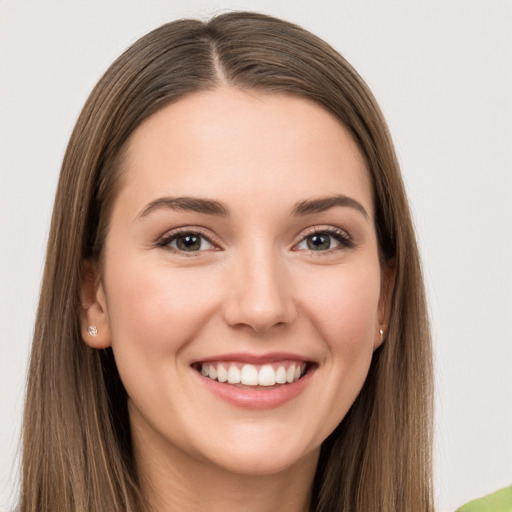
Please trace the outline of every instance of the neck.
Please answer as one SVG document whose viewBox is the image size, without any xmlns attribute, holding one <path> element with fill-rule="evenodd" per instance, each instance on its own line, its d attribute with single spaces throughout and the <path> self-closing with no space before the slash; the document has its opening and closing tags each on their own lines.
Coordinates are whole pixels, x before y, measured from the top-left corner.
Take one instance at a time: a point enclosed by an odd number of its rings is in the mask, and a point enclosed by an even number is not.
<svg viewBox="0 0 512 512">
<path fill-rule="evenodd" d="M 192 457 L 174 445 L 155 443 L 146 438 L 143 432 L 134 433 L 134 449 L 143 492 L 146 496 L 152 511 L 165 512 L 197 512 L 207 510 L 211 512 L 224 512 L 228 510 L 244 510 L 244 512 L 267 512 L 271 510 L 285 510 L 289 512 L 309 512 L 312 488 L 319 452 L 313 451 L 289 467 L 271 474 L 239 474 L 218 466 L 211 462 Z"/>
</svg>

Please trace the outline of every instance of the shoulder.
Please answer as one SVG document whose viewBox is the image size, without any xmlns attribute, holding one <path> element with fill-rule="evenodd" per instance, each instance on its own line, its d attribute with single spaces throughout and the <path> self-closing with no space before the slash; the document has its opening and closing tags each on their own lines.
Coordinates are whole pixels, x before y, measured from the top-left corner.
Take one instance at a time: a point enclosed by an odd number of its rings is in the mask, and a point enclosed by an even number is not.
<svg viewBox="0 0 512 512">
<path fill-rule="evenodd" d="M 460 508 L 457 512 L 512 512 L 512 486 L 509 486 L 492 494 L 479 499 L 474 500 Z"/>
</svg>

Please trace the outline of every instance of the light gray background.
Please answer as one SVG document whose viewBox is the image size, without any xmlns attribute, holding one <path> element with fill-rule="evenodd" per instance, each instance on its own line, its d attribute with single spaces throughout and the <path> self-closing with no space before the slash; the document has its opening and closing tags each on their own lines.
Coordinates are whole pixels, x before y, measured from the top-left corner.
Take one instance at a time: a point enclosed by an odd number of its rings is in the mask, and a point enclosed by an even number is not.
<svg viewBox="0 0 512 512">
<path fill-rule="evenodd" d="M 16 456 L 22 409 L 25 372 L 54 191 L 62 156 L 77 115 L 93 85 L 115 57 L 145 32 L 171 19 L 185 16 L 206 17 L 226 9 L 256 9 L 297 22 L 330 42 L 348 58 L 372 88 L 389 122 L 412 203 L 424 261 L 434 328 L 437 378 L 436 481 L 439 510 L 449 512 L 466 501 L 512 483 L 512 272 L 511 142 L 512 138 L 512 3 L 505 1 L 308 1 L 97 1 L 47 1 L 0 0 L 0 510 L 6 510 L 16 494 Z"/>
</svg>

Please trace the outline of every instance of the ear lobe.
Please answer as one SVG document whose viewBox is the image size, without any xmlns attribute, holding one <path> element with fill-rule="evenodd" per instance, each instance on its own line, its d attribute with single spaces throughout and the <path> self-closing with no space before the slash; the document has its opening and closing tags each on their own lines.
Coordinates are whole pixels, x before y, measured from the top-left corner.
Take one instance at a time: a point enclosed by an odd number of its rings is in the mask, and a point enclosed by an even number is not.
<svg viewBox="0 0 512 512">
<path fill-rule="evenodd" d="M 393 257 L 383 265 L 381 273 L 381 288 L 378 309 L 378 316 L 379 324 L 377 328 L 374 350 L 382 344 L 386 337 L 388 329 L 395 281 L 396 269 L 395 259 Z"/>
<path fill-rule="evenodd" d="M 85 343 L 92 348 L 99 349 L 103 349 L 111 346 L 111 340 L 107 309 L 106 299 L 103 286 L 99 277 L 99 273 L 96 265 L 92 262 L 88 260 L 83 263 L 82 270 L 81 297 L 81 308 L 80 317 L 82 338 Z"/>
</svg>

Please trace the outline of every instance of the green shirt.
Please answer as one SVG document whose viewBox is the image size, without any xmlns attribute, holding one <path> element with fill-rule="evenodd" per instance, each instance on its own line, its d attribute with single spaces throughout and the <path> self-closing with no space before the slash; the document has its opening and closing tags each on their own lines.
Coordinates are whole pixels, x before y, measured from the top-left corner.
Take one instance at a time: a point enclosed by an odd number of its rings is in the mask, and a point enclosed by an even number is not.
<svg viewBox="0 0 512 512">
<path fill-rule="evenodd" d="M 512 512 L 512 486 L 510 486 L 485 497 L 472 501 L 460 508 L 457 512 Z"/>
</svg>

